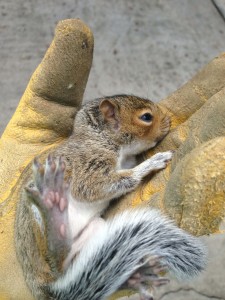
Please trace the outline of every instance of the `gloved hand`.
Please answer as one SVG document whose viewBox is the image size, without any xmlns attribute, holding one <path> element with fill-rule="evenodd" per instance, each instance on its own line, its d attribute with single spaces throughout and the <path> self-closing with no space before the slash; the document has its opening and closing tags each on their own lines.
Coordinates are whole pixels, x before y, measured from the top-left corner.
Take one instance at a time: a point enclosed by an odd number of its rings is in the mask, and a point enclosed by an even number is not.
<svg viewBox="0 0 225 300">
<path fill-rule="evenodd" d="M 33 75 L 14 115 L 7 127 L 0 141 L 0 160 L 1 164 L 0 175 L 1 198 L 0 223 L 0 299 L 32 299 L 24 281 L 21 269 L 17 262 L 14 245 L 13 231 L 16 205 L 19 198 L 19 191 L 29 175 L 27 166 L 35 156 L 48 151 L 59 144 L 70 135 L 74 117 L 81 103 L 92 60 L 93 44 L 93 38 L 90 29 L 79 20 L 66 20 L 59 23 L 56 29 L 56 35 L 42 62 Z M 197 235 L 216 232 L 224 212 L 224 193 L 225 162 L 223 149 L 225 145 L 225 104 L 225 56 L 221 55 L 213 61 L 188 83 L 159 104 L 172 118 L 172 130 L 162 143 L 150 153 L 172 149 L 176 150 L 171 166 L 147 181 L 136 191 L 118 201 L 108 213 L 109 215 L 122 210 L 131 205 L 134 206 L 142 204 L 160 208 L 177 222 L 179 226 Z"/>
</svg>

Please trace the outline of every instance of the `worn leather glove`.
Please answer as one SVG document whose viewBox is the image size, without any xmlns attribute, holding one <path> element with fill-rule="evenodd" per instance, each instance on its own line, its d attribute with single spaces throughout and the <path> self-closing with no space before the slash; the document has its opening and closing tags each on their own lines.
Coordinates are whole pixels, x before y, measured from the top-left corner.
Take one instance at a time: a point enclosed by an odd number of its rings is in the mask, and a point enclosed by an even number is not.
<svg viewBox="0 0 225 300">
<path fill-rule="evenodd" d="M 175 150 L 174 157 L 171 164 L 163 171 L 159 172 L 152 178 L 147 178 L 137 190 L 129 194 L 116 203 L 109 213 L 111 214 L 131 206 L 136 206 L 141 204 L 159 208 L 166 214 L 170 216 L 182 228 L 197 236 L 220 232 L 219 226 L 224 217 L 225 211 L 225 94 L 225 54 L 221 54 L 206 66 L 185 85 L 168 97 L 159 103 L 163 110 L 172 117 L 172 127 L 170 132 L 160 144 L 148 153 L 147 157 L 160 151 Z"/>
<path fill-rule="evenodd" d="M 20 188 L 23 184 L 27 174 L 26 166 L 32 161 L 34 157 L 58 145 L 71 134 L 74 117 L 81 104 L 92 61 L 93 47 L 93 37 L 89 28 L 79 20 L 66 20 L 59 23 L 56 29 L 55 37 L 43 60 L 34 73 L 15 113 L 7 127 L 0 141 L 0 188 L 1 192 L 0 197 L 1 201 L 0 238 L 0 299 L 26 300 L 33 299 L 28 290 L 25 284 L 20 266 L 18 264 L 15 252 L 13 231 L 16 205 L 19 198 Z"/>
<path fill-rule="evenodd" d="M 25 300 L 33 299 L 24 281 L 21 269 L 16 258 L 14 243 L 14 221 L 16 205 L 21 187 L 30 175 L 27 167 L 34 157 L 47 152 L 58 145 L 68 137 L 72 130 L 74 117 L 81 104 L 84 91 L 92 61 L 93 39 L 90 29 L 79 20 L 64 20 L 57 25 L 55 37 L 42 62 L 33 75 L 15 113 L 7 127 L 0 141 L 0 183 L 1 191 L 0 198 L 1 202 L 0 213 L 0 300 L 9 299 Z M 215 59 L 183 87 L 160 103 L 161 107 L 172 117 L 172 130 L 162 143 L 150 153 L 172 149 L 176 150 L 173 161 L 169 167 L 152 178 L 145 181 L 139 189 L 116 202 L 114 206 L 108 212 L 109 216 L 130 206 L 147 205 L 154 207 L 158 207 L 175 220 L 178 225 L 194 234 L 199 235 L 217 232 L 224 213 L 224 205 L 225 159 L 224 155 L 225 143 L 225 54 Z"/>
</svg>

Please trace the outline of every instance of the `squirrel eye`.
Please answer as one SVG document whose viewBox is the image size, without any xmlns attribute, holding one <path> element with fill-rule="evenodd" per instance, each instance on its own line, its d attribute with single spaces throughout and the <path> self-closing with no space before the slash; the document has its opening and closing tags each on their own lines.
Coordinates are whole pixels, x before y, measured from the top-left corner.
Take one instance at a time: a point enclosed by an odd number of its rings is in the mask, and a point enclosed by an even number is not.
<svg viewBox="0 0 225 300">
<path fill-rule="evenodd" d="M 152 121 L 153 117 L 150 113 L 147 113 L 143 114 L 140 118 L 142 121 L 150 123 Z"/>
</svg>

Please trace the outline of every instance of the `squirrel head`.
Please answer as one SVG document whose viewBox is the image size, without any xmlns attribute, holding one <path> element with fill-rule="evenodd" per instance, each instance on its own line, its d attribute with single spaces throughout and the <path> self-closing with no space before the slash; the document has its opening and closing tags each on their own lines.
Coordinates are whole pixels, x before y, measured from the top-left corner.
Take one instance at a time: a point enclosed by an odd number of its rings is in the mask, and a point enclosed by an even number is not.
<svg viewBox="0 0 225 300">
<path fill-rule="evenodd" d="M 170 126 L 170 117 L 163 113 L 159 106 L 152 101 L 135 96 L 125 95 L 115 95 L 117 96 L 107 97 L 100 101 L 99 108 L 105 122 L 110 130 L 115 133 L 122 143 L 128 144 L 130 143 L 139 141 L 143 146 L 143 151 L 146 143 L 146 151 L 149 147 L 152 147 L 163 138 L 168 133 Z M 152 142 L 152 146 L 148 145 Z"/>
</svg>

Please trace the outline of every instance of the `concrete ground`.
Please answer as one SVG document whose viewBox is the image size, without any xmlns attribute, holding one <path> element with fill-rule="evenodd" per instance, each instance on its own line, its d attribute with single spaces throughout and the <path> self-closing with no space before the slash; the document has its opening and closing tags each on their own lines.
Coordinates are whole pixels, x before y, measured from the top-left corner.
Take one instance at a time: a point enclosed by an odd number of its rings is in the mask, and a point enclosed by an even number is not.
<svg viewBox="0 0 225 300">
<path fill-rule="evenodd" d="M 0 134 L 1 134 L 14 111 L 32 73 L 40 61 L 52 39 L 55 25 L 60 19 L 80 17 L 92 28 L 95 38 L 95 49 L 93 66 L 85 95 L 85 100 L 100 96 L 121 93 L 131 93 L 147 97 L 156 101 L 160 100 L 175 90 L 189 79 L 205 64 L 221 52 L 225 51 L 225 0 L 188 0 L 114 0 L 110 1 L 98 0 L 16 0 L 0 0 L 0 100 Z M 186 300 L 225 299 L 225 287 L 224 283 L 225 271 L 225 235 L 211 236 L 204 239 L 209 247 L 209 262 L 207 270 L 195 282 L 185 283 L 171 283 L 157 293 L 157 299 L 170 300 Z M 139 299 L 136 295 L 129 300 Z"/>
</svg>

